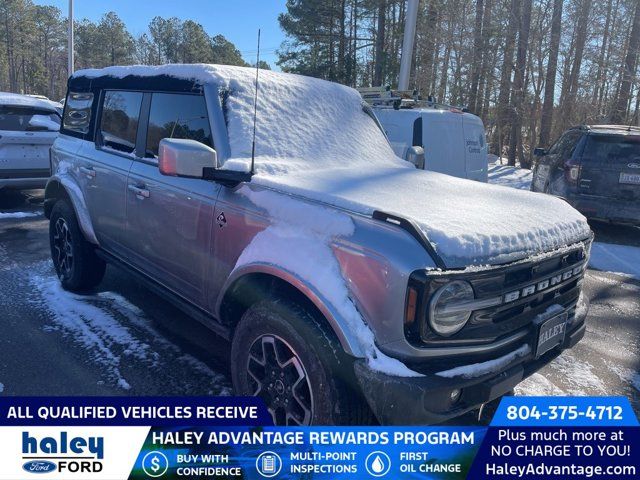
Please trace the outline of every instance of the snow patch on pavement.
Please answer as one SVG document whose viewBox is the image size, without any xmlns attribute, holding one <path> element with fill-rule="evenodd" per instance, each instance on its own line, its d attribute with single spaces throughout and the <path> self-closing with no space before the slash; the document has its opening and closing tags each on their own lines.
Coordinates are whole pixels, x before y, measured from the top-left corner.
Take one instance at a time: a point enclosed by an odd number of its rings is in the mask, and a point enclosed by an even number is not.
<svg viewBox="0 0 640 480">
<path fill-rule="evenodd" d="M 42 215 L 42 213 L 36 212 L 0 212 L 0 220 L 7 219 L 18 219 L 32 217 L 36 217 Z"/>
<path fill-rule="evenodd" d="M 557 386 L 541 373 L 535 373 L 516 386 L 515 391 L 517 395 L 528 396 L 561 396 L 567 393 Z"/>
<path fill-rule="evenodd" d="M 213 371 L 200 361 L 184 353 L 176 346 L 157 333 L 151 323 L 141 310 L 114 292 L 102 292 L 95 295 L 82 296 L 63 290 L 57 277 L 46 272 L 47 268 L 43 264 L 30 273 L 29 282 L 33 288 L 32 303 L 47 311 L 54 324 L 43 327 L 47 331 L 57 331 L 82 346 L 95 362 L 101 365 L 106 372 L 106 381 L 128 391 L 133 387 L 122 372 L 129 362 L 143 363 L 152 368 L 162 368 L 165 363 L 197 371 L 206 378 L 214 388 L 210 393 L 220 395 L 230 394 L 225 377 Z M 139 340 L 141 330 L 155 347 L 160 347 L 160 353 L 146 341 Z"/>
<path fill-rule="evenodd" d="M 588 266 L 596 269 L 620 274 L 640 279 L 640 247 L 594 242 L 591 249 L 591 258 Z"/>
<path fill-rule="evenodd" d="M 631 369 L 612 362 L 606 362 L 609 369 L 619 377 L 623 382 L 627 383 L 640 392 L 640 373 L 637 372 Z"/>
<path fill-rule="evenodd" d="M 608 393 L 605 385 L 601 379 L 594 373 L 594 367 L 587 361 L 576 358 L 571 354 L 565 352 L 557 358 L 554 362 L 550 364 L 551 369 L 555 371 L 565 379 L 567 384 L 567 394 L 572 395 L 580 396 L 583 395 L 604 395 Z"/>
</svg>

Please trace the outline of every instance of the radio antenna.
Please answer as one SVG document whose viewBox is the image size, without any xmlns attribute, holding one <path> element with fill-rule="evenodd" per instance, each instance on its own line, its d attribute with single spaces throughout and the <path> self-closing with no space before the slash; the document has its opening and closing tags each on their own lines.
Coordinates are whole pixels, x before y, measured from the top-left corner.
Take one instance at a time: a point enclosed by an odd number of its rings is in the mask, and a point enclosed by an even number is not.
<svg viewBox="0 0 640 480">
<path fill-rule="evenodd" d="M 256 65 L 255 90 L 254 99 L 254 107 L 253 130 L 252 149 L 250 175 L 254 175 L 255 159 L 256 133 L 257 113 L 257 105 L 259 85 L 259 72 L 260 50 L 260 37 L 261 31 L 259 28 L 258 31 L 257 52 Z"/>
</svg>

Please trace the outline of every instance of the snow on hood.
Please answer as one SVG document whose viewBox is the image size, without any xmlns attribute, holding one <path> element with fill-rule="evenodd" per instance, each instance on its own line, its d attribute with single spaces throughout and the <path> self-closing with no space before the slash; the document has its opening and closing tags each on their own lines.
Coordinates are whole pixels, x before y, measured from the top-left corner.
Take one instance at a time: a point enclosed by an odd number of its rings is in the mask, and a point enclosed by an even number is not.
<svg viewBox="0 0 640 480">
<path fill-rule="evenodd" d="M 413 220 L 424 232 L 449 268 L 510 262 L 575 243 L 589 236 L 590 230 L 585 218 L 565 202 L 555 197 L 460 179 L 432 172 L 420 171 L 396 156 L 376 122 L 364 111 L 361 97 L 356 90 L 330 82 L 297 75 L 261 70 L 256 141 L 256 174 L 252 182 L 285 192 L 299 195 L 367 215 L 379 210 Z M 210 65 L 167 65 L 156 67 L 110 67 L 105 69 L 78 71 L 75 76 L 111 75 L 115 77 L 165 75 L 194 80 L 203 84 L 214 83 L 230 91 L 225 106 L 231 153 L 223 168 L 247 171 L 250 163 L 255 83 L 255 70 L 251 68 Z"/>
<path fill-rule="evenodd" d="M 51 101 L 25 95 L 4 92 L 0 92 L 0 106 L 23 106 L 47 110 L 52 112 L 56 111 L 56 103 Z"/>
</svg>

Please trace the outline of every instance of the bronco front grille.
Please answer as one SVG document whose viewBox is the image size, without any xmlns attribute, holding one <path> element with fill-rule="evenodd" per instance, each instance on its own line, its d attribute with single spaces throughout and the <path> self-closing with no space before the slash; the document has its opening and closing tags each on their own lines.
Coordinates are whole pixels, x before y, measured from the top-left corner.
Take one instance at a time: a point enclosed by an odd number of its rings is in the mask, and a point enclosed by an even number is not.
<svg viewBox="0 0 640 480">
<path fill-rule="evenodd" d="M 434 275 L 424 274 L 423 283 L 423 295 L 420 304 L 420 316 L 426 320 L 420 332 L 407 332 L 407 338 L 417 347 L 425 348 L 479 346 L 488 345 L 512 337 L 517 337 L 517 341 L 522 343 L 524 339 L 534 335 L 532 322 L 534 318 L 555 304 L 562 305 L 569 313 L 569 322 L 573 320 L 583 281 L 590 245 L 589 241 L 564 250 L 560 253 L 537 260 L 521 262 L 480 272 L 454 272 Z M 445 339 L 430 330 L 426 319 L 430 298 L 437 289 L 450 280 L 466 280 L 472 285 L 477 300 L 489 299 L 498 297 L 502 298 L 500 305 L 474 311 L 466 326 L 459 332 Z M 491 357 L 496 357 L 496 350 L 491 350 Z M 564 272 L 571 272 L 570 276 L 563 277 Z M 525 293 L 515 298 L 515 292 Z M 551 281 L 559 276 L 560 281 Z M 505 350 L 509 349 L 512 345 L 506 345 Z M 412 275 L 412 281 L 416 280 Z"/>
</svg>

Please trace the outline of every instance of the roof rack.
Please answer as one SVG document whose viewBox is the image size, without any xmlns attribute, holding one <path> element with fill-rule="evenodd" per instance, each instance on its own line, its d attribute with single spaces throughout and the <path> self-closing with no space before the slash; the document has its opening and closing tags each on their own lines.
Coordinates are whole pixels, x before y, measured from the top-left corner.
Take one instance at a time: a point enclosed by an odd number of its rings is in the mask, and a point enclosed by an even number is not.
<svg viewBox="0 0 640 480">
<path fill-rule="evenodd" d="M 597 124 L 592 125 L 581 125 L 579 128 L 587 130 L 603 129 L 606 130 L 631 131 L 640 131 L 640 127 L 632 125 L 621 125 L 603 124 L 601 125 Z"/>
<path fill-rule="evenodd" d="M 468 108 L 461 106 L 456 106 L 437 102 L 431 95 L 425 99 L 420 96 L 418 90 L 406 91 L 392 90 L 390 86 L 366 87 L 358 88 L 358 90 L 364 100 L 372 106 L 385 107 L 393 107 L 394 109 L 427 108 L 446 110 L 451 110 L 463 112 L 468 112 Z"/>
</svg>

